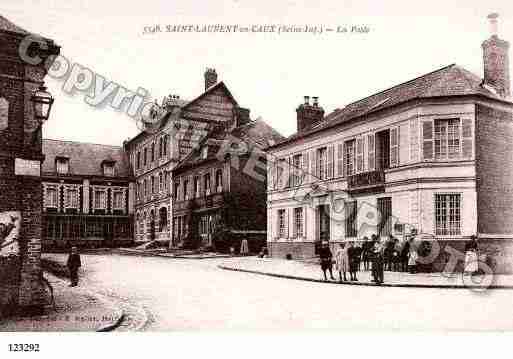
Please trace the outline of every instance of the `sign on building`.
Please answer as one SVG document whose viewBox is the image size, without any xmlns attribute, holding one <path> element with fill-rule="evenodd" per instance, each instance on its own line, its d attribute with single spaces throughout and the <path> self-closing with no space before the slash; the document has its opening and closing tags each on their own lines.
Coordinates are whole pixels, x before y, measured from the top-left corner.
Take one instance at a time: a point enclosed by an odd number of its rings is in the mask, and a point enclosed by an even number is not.
<svg viewBox="0 0 513 359">
<path fill-rule="evenodd" d="M 18 242 L 21 219 L 21 213 L 17 211 L 9 211 L 5 212 L 0 212 L 0 256 L 4 256 L 15 255 L 19 254 L 19 244 Z"/>
</svg>

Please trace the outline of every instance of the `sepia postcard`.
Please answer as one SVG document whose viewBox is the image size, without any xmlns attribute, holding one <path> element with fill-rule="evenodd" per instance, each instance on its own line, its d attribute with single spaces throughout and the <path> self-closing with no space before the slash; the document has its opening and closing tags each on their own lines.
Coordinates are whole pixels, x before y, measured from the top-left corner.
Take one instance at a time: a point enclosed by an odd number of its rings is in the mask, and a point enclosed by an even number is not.
<svg viewBox="0 0 513 359">
<path fill-rule="evenodd" d="M 427 2 L 395 1 L 251 1 L 247 0 L 191 1 L 67 1 L 3 0 L 0 9 L 0 333 L 53 332 L 121 332 L 312 331 L 511 331 L 513 326 L 513 102 L 510 56 L 513 37 L 513 6 L 510 1 Z M 40 341 L 10 341 L 0 352 L 41 352 Z"/>
</svg>

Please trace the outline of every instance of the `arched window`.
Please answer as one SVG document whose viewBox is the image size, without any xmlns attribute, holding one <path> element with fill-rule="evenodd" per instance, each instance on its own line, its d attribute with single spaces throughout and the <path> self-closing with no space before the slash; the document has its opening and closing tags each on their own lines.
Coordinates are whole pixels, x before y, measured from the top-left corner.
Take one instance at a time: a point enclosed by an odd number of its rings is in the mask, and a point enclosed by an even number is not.
<svg viewBox="0 0 513 359">
<path fill-rule="evenodd" d="M 223 190 L 223 173 L 221 169 L 218 169 L 216 172 L 216 191 L 218 192 L 222 192 Z"/>
<path fill-rule="evenodd" d="M 164 189 L 163 175 L 162 171 L 159 175 L 159 191 L 163 191 Z"/>
</svg>

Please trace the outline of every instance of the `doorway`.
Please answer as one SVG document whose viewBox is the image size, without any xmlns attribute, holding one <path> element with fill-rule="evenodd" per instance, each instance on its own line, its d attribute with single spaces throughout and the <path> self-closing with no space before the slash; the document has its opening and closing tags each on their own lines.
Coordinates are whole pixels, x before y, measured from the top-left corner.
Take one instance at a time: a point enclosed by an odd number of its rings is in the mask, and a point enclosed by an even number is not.
<svg viewBox="0 0 513 359">
<path fill-rule="evenodd" d="M 318 223 L 317 240 L 315 247 L 315 253 L 317 254 L 321 244 L 324 241 L 330 241 L 330 232 L 331 228 L 330 223 L 330 205 L 321 205 L 317 207 L 317 225 Z"/>
</svg>

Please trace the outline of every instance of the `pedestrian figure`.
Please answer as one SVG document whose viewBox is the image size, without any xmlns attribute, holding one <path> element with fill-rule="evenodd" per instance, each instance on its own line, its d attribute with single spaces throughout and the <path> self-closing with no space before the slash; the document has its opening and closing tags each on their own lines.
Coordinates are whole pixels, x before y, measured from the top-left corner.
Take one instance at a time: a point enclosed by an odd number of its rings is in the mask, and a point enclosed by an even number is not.
<svg viewBox="0 0 513 359">
<path fill-rule="evenodd" d="M 373 255 L 372 269 L 373 275 L 373 281 L 378 284 L 384 283 L 384 257 L 383 259 L 384 253 L 384 249 L 382 245 L 379 241 L 374 242 Z"/>
<path fill-rule="evenodd" d="M 359 272 L 360 270 L 361 261 L 363 249 L 359 243 L 355 243 L 355 250 L 356 268 L 356 272 Z"/>
<path fill-rule="evenodd" d="M 400 253 L 401 259 L 401 271 L 403 272 L 407 272 L 408 270 L 408 265 L 410 248 L 410 244 L 409 240 L 405 240 L 405 241 L 401 250 L 401 255 Z"/>
<path fill-rule="evenodd" d="M 471 240 L 466 243 L 465 248 L 465 264 L 464 273 L 468 275 L 474 274 L 478 272 L 478 247 L 476 237 L 475 235 L 471 235 Z"/>
<path fill-rule="evenodd" d="M 350 271 L 349 270 L 349 265 L 348 248 L 347 248 L 345 243 L 341 242 L 339 246 L 340 246 L 337 251 L 335 255 L 336 267 L 336 269 L 339 273 L 339 278 L 341 283 L 342 281 L 342 272 L 343 274 L 343 281 L 347 281 L 346 276 L 346 272 Z"/>
<path fill-rule="evenodd" d="M 248 241 L 247 239 L 243 239 L 241 242 L 240 254 L 243 256 L 245 256 L 249 254 L 249 246 Z"/>
<path fill-rule="evenodd" d="M 327 281 L 327 278 L 326 271 L 329 270 L 330 276 L 332 280 L 336 280 L 333 276 L 332 269 L 332 260 L 333 256 L 327 241 L 323 241 L 322 244 L 321 249 L 320 247 L 319 252 L 321 268 L 323 272 L 324 276 L 324 280 Z"/>
<path fill-rule="evenodd" d="M 416 272 L 416 261 L 418 257 L 417 249 L 413 244 L 413 238 L 411 238 L 410 241 L 409 250 L 408 265 L 409 273 L 411 274 L 415 274 Z"/>
<path fill-rule="evenodd" d="M 362 247 L 362 259 L 364 266 L 364 270 L 367 271 L 370 269 L 371 260 L 373 243 L 369 241 L 368 237 L 364 237 L 364 241 Z"/>
<path fill-rule="evenodd" d="M 357 274 L 359 259 L 359 251 L 356 246 L 355 248 L 354 242 L 351 242 L 348 251 L 349 262 L 350 278 L 351 281 L 358 281 L 356 273 Z"/>
<path fill-rule="evenodd" d="M 81 261 L 80 256 L 78 253 L 77 247 L 71 247 L 71 252 L 68 258 L 67 262 L 67 266 L 69 270 L 70 274 L 71 287 L 74 287 L 78 285 L 78 270 L 81 266 Z"/>
</svg>

